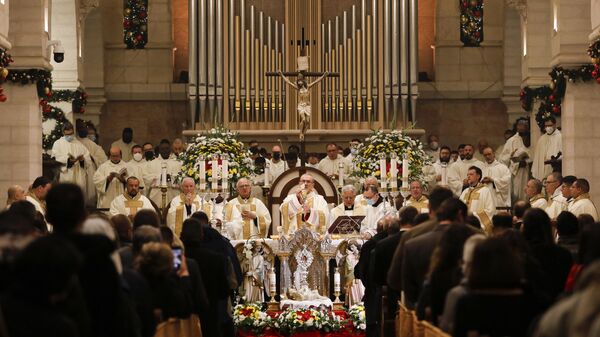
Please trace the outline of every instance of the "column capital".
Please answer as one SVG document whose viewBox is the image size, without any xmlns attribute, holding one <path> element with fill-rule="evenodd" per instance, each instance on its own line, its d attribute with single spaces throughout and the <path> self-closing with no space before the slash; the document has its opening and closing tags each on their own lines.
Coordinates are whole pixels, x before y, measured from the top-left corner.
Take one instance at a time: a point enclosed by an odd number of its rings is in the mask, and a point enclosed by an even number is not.
<svg viewBox="0 0 600 337">
<path fill-rule="evenodd" d="M 527 0 L 505 0 L 506 6 L 513 8 L 515 8 L 524 19 L 526 19 L 527 15 Z"/>
</svg>

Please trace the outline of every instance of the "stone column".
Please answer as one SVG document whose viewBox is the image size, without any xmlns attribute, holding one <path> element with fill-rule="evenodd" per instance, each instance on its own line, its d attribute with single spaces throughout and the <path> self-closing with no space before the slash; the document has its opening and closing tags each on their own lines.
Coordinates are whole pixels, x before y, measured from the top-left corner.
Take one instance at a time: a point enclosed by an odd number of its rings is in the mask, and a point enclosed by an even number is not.
<svg viewBox="0 0 600 337">
<path fill-rule="evenodd" d="M 105 91 L 104 61 L 105 61 L 102 13 L 100 10 L 93 10 L 86 16 L 83 30 L 85 38 L 83 45 L 83 57 L 84 61 L 83 66 L 84 73 L 83 82 L 84 87 L 88 96 L 85 114 L 75 114 L 75 118 L 82 118 L 86 120 L 90 120 L 98 127 L 102 110 L 106 102 Z"/>
<path fill-rule="evenodd" d="M 552 14 L 556 13 L 557 17 L 558 30 L 552 30 L 552 37 L 551 41 L 552 49 L 552 57 L 551 66 L 560 65 L 565 66 L 574 65 L 578 65 L 582 63 L 589 63 L 589 58 L 587 54 L 587 48 L 589 43 L 590 25 L 590 0 L 552 0 Z"/>
<path fill-rule="evenodd" d="M 600 117 L 597 113 L 600 102 L 600 86 L 593 82 L 589 83 L 568 84 L 562 110 L 563 146 L 563 175 L 572 175 L 588 179 L 591 185 L 591 195 L 596 205 L 600 206 L 600 146 Z"/>
<path fill-rule="evenodd" d="M 0 205 L 4 206 L 6 199 L 5 192 L 10 185 L 18 184 L 26 188 L 31 184 L 34 179 L 42 174 L 42 141 L 41 114 L 35 85 L 24 85 L 7 82 L 3 86 L 7 98 L 6 102 L 0 104 L 0 162 Z M 47 34 L 44 30 L 44 12 L 41 1 L 31 0 L 5 0 L 5 4 L 0 6 L 0 47 L 8 48 L 15 61 L 10 68 L 34 68 L 51 69 L 47 56 L 46 49 Z"/>
<path fill-rule="evenodd" d="M 504 26 L 504 46 L 503 50 L 504 54 L 504 84 L 502 100 L 507 107 L 508 123 L 507 127 L 510 128 L 517 118 L 523 115 L 523 111 L 520 102 L 521 69 L 522 51 L 520 20 L 520 12 L 515 8 L 509 7 L 505 9 Z"/>
</svg>

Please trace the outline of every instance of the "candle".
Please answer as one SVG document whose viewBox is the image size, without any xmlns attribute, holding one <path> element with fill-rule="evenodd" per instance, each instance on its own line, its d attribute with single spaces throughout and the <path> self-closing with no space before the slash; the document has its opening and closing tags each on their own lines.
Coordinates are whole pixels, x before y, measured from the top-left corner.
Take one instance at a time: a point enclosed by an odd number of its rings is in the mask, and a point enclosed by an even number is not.
<svg viewBox="0 0 600 337">
<path fill-rule="evenodd" d="M 269 273 L 269 290 L 271 294 L 275 294 L 277 290 L 276 285 L 276 275 L 273 269 L 274 268 L 272 268 Z"/>
<path fill-rule="evenodd" d="M 409 175 L 409 163 L 408 156 L 406 155 L 403 156 L 402 165 L 402 179 L 408 181 Z"/>
<path fill-rule="evenodd" d="M 383 156 L 380 160 L 380 180 L 381 188 L 384 189 L 386 188 L 387 171 L 386 168 L 386 158 L 384 157 Z"/>
<path fill-rule="evenodd" d="M 227 191 L 228 189 L 228 161 L 227 156 L 223 156 L 222 159 L 222 187 L 223 191 Z"/>
<path fill-rule="evenodd" d="M 198 163 L 199 167 L 200 190 L 203 191 L 206 189 L 206 169 L 205 167 L 206 163 L 203 157 L 201 156 L 199 159 Z"/>
<path fill-rule="evenodd" d="M 268 160 L 267 160 L 265 164 L 264 173 L 264 185 L 265 187 L 269 187 L 270 183 L 269 179 L 270 171 L 270 164 Z"/>
<path fill-rule="evenodd" d="M 167 187 L 167 164 L 166 162 L 162 162 L 161 165 L 161 180 L 160 187 Z"/>
<path fill-rule="evenodd" d="M 340 274 L 336 268 L 336 270 L 334 274 L 334 290 L 335 292 L 339 292 L 341 291 L 341 287 Z"/>
<path fill-rule="evenodd" d="M 339 164 L 339 171 L 338 175 L 339 181 L 339 186 L 342 187 L 344 183 L 344 165 L 341 161 Z"/>
<path fill-rule="evenodd" d="M 441 166 L 441 180 L 440 184 L 443 186 L 447 186 L 447 163 L 442 163 Z"/>
<path fill-rule="evenodd" d="M 396 189 L 397 187 L 397 158 L 395 154 L 393 154 L 390 161 L 390 166 L 391 182 L 390 184 L 392 189 Z"/>
<path fill-rule="evenodd" d="M 218 157 L 217 155 L 213 155 L 211 166 L 212 171 L 211 172 L 212 181 L 211 182 L 211 187 L 214 191 L 218 190 Z"/>
</svg>

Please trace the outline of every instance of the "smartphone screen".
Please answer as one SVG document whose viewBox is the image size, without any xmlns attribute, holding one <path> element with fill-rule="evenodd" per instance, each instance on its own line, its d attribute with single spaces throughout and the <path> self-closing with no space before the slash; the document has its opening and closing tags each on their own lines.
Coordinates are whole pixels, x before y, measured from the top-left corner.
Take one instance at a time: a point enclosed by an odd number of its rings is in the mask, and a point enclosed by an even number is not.
<svg viewBox="0 0 600 337">
<path fill-rule="evenodd" d="M 181 266 L 182 261 L 181 258 L 182 252 L 181 248 L 172 248 L 173 255 L 174 259 L 173 261 L 175 270 L 179 270 L 179 269 Z"/>
</svg>

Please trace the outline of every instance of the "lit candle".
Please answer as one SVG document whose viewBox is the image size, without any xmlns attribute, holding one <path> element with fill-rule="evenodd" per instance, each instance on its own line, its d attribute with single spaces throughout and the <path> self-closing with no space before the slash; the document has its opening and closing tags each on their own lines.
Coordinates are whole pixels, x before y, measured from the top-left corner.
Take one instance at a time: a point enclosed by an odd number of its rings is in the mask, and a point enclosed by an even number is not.
<svg viewBox="0 0 600 337">
<path fill-rule="evenodd" d="M 339 292 L 341 291 L 341 287 L 340 274 L 337 268 L 334 274 L 334 290 L 335 292 Z"/>
<path fill-rule="evenodd" d="M 212 159 L 211 168 L 211 175 L 212 179 L 211 183 L 211 187 L 214 191 L 218 190 L 218 155 L 213 155 Z"/>
<path fill-rule="evenodd" d="M 228 189 L 228 157 L 229 156 L 226 155 L 222 156 L 222 187 L 223 191 L 227 191 Z"/>
<path fill-rule="evenodd" d="M 392 189 L 397 189 L 397 157 L 395 153 L 391 156 L 390 164 L 390 168 L 391 180 L 390 184 Z"/>
<path fill-rule="evenodd" d="M 203 192 L 206 188 L 206 170 L 205 166 L 206 164 L 205 160 L 203 156 L 200 156 L 198 161 L 199 169 L 200 189 Z"/>
<path fill-rule="evenodd" d="M 443 186 L 447 186 L 447 163 L 442 163 L 441 166 L 441 180 L 440 184 Z"/>
<path fill-rule="evenodd" d="M 276 275 L 273 268 L 272 267 L 269 273 L 269 290 L 271 294 L 275 294 L 277 290 L 276 285 Z"/>
<path fill-rule="evenodd" d="M 380 180 L 381 188 L 384 189 L 386 188 L 386 180 L 387 176 L 386 163 L 386 158 L 384 157 L 383 156 L 380 160 Z"/>
<path fill-rule="evenodd" d="M 265 187 L 269 187 L 270 185 L 269 177 L 270 173 L 270 162 L 267 160 L 265 164 L 264 173 L 264 185 Z"/>
<path fill-rule="evenodd" d="M 167 187 L 167 164 L 166 162 L 162 162 L 161 165 L 161 182 L 160 187 Z"/>
<path fill-rule="evenodd" d="M 339 171 L 338 175 L 339 181 L 339 185 L 340 187 L 344 186 L 344 165 L 341 161 L 339 164 Z"/>
<path fill-rule="evenodd" d="M 402 188 L 408 188 L 409 184 L 408 185 L 409 173 L 409 163 L 408 158 L 406 154 L 403 155 L 402 166 Z"/>
</svg>

